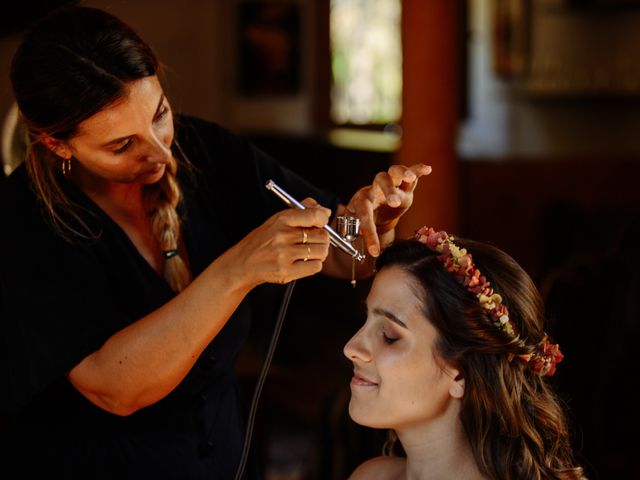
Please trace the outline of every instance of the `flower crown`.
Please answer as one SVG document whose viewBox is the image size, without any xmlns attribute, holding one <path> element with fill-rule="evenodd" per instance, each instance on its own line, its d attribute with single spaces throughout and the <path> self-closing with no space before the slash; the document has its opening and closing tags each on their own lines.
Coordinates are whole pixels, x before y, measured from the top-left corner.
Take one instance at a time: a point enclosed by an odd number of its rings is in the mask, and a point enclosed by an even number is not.
<svg viewBox="0 0 640 480">
<path fill-rule="evenodd" d="M 494 292 L 489 281 L 482 274 L 473 262 L 472 255 L 463 248 L 458 247 L 454 242 L 454 238 L 443 231 L 436 232 L 433 228 L 425 226 L 416 231 L 415 239 L 424 244 L 430 249 L 439 254 L 437 258 L 442 262 L 446 270 L 450 272 L 458 283 L 476 296 L 481 306 L 488 312 L 492 325 L 511 337 L 519 338 L 515 326 L 509 317 L 508 308 L 502 302 L 502 298 L 499 294 Z M 531 366 L 535 373 L 541 376 L 552 376 L 556 370 L 556 364 L 562 360 L 563 356 L 557 344 L 550 343 L 547 335 L 545 335 L 537 352 L 529 354 L 516 356 Z M 517 355 L 509 354 L 509 360 Z"/>
</svg>

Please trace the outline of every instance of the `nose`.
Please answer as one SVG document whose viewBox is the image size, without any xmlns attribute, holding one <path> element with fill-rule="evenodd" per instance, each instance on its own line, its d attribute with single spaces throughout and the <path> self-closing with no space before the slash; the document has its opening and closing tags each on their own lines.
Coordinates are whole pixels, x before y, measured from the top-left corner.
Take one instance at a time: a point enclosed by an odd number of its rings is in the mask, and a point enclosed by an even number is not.
<svg viewBox="0 0 640 480">
<path fill-rule="evenodd" d="M 371 361 L 371 352 L 365 337 L 365 330 L 363 326 L 346 344 L 343 349 L 344 355 L 350 360 L 354 362 L 358 360 L 362 362 L 367 362 Z"/>
<path fill-rule="evenodd" d="M 147 141 L 148 149 L 145 156 L 145 160 L 155 163 L 159 163 L 167 165 L 170 163 L 172 157 L 172 153 L 170 148 L 157 133 L 153 132 L 149 136 Z"/>
</svg>

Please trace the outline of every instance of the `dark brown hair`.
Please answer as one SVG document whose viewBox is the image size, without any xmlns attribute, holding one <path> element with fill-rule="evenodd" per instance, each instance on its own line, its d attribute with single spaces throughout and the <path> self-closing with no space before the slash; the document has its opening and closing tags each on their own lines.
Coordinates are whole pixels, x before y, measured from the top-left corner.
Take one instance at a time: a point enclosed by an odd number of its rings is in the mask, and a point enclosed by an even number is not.
<svg viewBox="0 0 640 480">
<path fill-rule="evenodd" d="M 128 26 L 112 15 L 99 9 L 73 6 L 56 10 L 37 22 L 29 31 L 15 53 L 11 66 L 11 81 L 21 116 L 28 130 L 30 143 L 26 160 L 31 183 L 53 227 L 66 239 L 97 236 L 88 225 L 81 209 L 73 203 L 65 192 L 63 176 L 59 172 L 60 158 L 43 145 L 42 140 L 46 135 L 61 140 L 68 140 L 77 133 L 78 124 L 124 97 L 131 82 L 158 74 L 160 65 L 151 48 Z M 176 210 L 180 197 L 180 189 L 176 178 L 177 164 L 175 159 L 157 184 L 145 187 L 145 198 L 151 213 L 154 237 L 163 251 L 177 249 L 181 225 Z M 189 272 L 180 256 L 176 255 L 165 262 L 165 277 L 175 292 L 183 289 L 190 281 Z"/>
<path fill-rule="evenodd" d="M 377 261 L 377 268 L 398 267 L 412 275 L 422 294 L 423 314 L 439 332 L 435 347 L 439 358 L 459 368 L 465 380 L 465 393 L 462 400 L 461 419 L 479 468 L 490 478 L 498 480 L 543 479 L 584 479 L 583 469 L 574 462 L 563 404 L 546 380 L 538 375 L 524 362 L 512 356 L 534 351 L 545 336 L 542 301 L 533 281 L 513 259 L 501 250 L 486 244 L 456 237 L 456 244 L 471 253 L 475 263 L 501 296 L 520 335 L 519 339 L 510 336 L 493 325 L 475 296 L 460 286 L 428 247 L 415 240 L 400 241 L 386 249 Z"/>
</svg>

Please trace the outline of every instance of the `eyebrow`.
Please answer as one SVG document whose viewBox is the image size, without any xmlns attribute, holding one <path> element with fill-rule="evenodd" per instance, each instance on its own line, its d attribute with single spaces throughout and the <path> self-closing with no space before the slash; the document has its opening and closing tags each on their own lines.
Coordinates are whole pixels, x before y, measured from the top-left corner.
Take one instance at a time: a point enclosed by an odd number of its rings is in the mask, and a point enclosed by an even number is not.
<svg viewBox="0 0 640 480">
<path fill-rule="evenodd" d="M 373 309 L 373 314 L 383 316 L 397 324 L 402 327 L 406 329 L 408 329 L 408 328 L 404 322 L 399 319 L 396 315 L 391 312 L 387 310 L 382 308 L 377 307 Z"/>
<path fill-rule="evenodd" d="M 111 140 L 101 146 L 103 147 L 108 147 L 122 142 L 132 137 L 134 135 L 130 135 L 128 136 L 121 137 Z M 155 112 L 153 117 L 155 118 L 157 116 L 164 101 L 165 97 L 164 93 L 162 93 Z"/>
</svg>

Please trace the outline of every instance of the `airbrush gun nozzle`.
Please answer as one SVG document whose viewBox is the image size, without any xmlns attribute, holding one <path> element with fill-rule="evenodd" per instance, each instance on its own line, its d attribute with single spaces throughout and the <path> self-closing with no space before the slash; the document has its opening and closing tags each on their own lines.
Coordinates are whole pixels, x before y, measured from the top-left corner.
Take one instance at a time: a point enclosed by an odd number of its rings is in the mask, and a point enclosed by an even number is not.
<svg viewBox="0 0 640 480">
<path fill-rule="evenodd" d="M 353 245 L 343 238 L 328 225 L 322 227 L 329 233 L 331 245 L 338 248 L 360 262 L 364 261 L 366 256 L 353 247 Z M 304 205 L 303 205 L 275 183 L 273 180 L 269 180 L 265 185 L 266 188 L 271 191 L 290 207 L 300 209 L 305 209 Z"/>
</svg>

